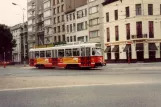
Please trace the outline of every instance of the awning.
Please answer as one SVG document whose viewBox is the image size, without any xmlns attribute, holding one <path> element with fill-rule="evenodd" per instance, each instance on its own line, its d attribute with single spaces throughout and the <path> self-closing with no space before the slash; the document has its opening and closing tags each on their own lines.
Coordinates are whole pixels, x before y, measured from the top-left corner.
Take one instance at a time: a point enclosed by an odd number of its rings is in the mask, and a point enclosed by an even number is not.
<svg viewBox="0 0 161 107">
<path fill-rule="evenodd" d="M 123 52 L 127 52 L 129 48 L 129 51 L 132 51 L 130 49 L 130 45 L 126 45 L 123 51 Z"/>
<path fill-rule="evenodd" d="M 106 48 L 104 52 L 107 53 L 111 52 L 111 47 L 110 46 L 106 47 Z"/>
<path fill-rule="evenodd" d="M 136 51 L 144 51 L 144 47 L 143 43 L 138 43 L 140 44 L 136 44 Z"/>
<path fill-rule="evenodd" d="M 155 44 L 156 43 L 149 43 L 149 51 L 154 51 L 158 50 Z"/>
<path fill-rule="evenodd" d="M 113 47 L 112 52 L 119 52 L 119 46 L 117 45 L 118 46 L 114 46 L 114 49 Z"/>
</svg>

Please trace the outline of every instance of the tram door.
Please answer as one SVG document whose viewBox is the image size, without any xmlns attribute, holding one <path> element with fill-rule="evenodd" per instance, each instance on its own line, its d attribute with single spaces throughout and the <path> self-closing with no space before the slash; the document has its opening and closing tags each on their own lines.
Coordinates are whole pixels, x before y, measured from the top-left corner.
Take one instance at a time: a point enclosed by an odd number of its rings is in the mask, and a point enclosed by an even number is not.
<svg viewBox="0 0 161 107">
<path fill-rule="evenodd" d="M 81 48 L 81 65 L 85 67 L 89 67 L 91 63 L 91 58 L 90 57 L 91 55 L 90 54 L 91 52 L 90 47 L 85 47 Z"/>
</svg>

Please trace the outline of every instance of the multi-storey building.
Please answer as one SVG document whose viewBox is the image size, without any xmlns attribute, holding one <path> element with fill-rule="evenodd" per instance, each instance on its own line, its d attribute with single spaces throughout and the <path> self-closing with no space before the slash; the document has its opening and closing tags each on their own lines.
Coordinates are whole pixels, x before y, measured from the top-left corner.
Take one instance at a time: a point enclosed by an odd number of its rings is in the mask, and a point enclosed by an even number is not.
<svg viewBox="0 0 161 107">
<path fill-rule="evenodd" d="M 18 24 L 10 28 L 11 30 L 12 36 L 13 34 L 13 39 L 17 40 L 16 41 L 16 47 L 13 48 L 12 55 L 12 61 L 15 63 L 21 63 L 21 35 L 20 37 L 21 31 L 21 24 Z"/>
<path fill-rule="evenodd" d="M 20 48 L 21 52 L 21 63 L 23 63 L 23 61 L 29 62 L 28 61 L 28 26 L 26 21 L 25 23 L 21 25 L 20 36 L 20 40 L 21 50 Z"/>
<path fill-rule="evenodd" d="M 134 62 L 141 61 L 145 62 L 154 61 L 161 61 L 161 8 L 161 1 L 159 0 L 128 0 L 107 0 L 103 3 L 104 29 L 104 35 L 105 39 L 104 40 L 106 46 L 105 53 L 106 51 L 105 59 L 109 62 Z"/>
<path fill-rule="evenodd" d="M 77 33 L 76 31 L 77 41 L 85 42 L 89 42 L 89 31 L 88 27 L 89 29 L 88 24 L 89 26 L 88 22 L 89 24 L 88 19 L 88 10 L 87 5 L 86 5 L 76 8 L 76 23 L 77 29 L 76 27 Z"/>
<path fill-rule="evenodd" d="M 74 7 L 75 0 L 72 1 L 74 2 L 67 2 L 66 7 L 67 5 L 66 10 L 65 18 L 66 32 L 66 41 L 69 42 L 76 42 L 80 41 L 83 42 L 87 42 L 88 40 L 88 26 L 87 21 L 88 23 L 88 16 L 87 18 L 88 14 L 87 7 L 86 3 L 87 3 L 85 0 L 80 2 L 81 1 L 77 1 L 81 3 L 76 3 Z M 72 5 L 70 7 L 70 4 L 74 4 Z M 69 7 L 71 8 L 68 8 Z"/>
<path fill-rule="evenodd" d="M 11 30 L 12 36 L 13 34 L 13 39 L 16 40 L 16 47 L 13 48 L 12 55 L 12 61 L 15 63 L 23 63 L 24 59 L 26 62 L 28 58 L 28 43 L 27 39 L 28 41 L 27 37 L 28 38 L 27 23 L 26 21 L 24 24 L 18 24 L 10 28 Z"/>
<path fill-rule="evenodd" d="M 43 45 L 44 43 L 44 29 L 43 14 L 43 0 L 28 0 L 27 5 L 28 11 L 27 9 L 28 23 L 28 38 L 29 48 L 31 48 L 38 45 Z"/>
<path fill-rule="evenodd" d="M 77 33 L 76 26 L 77 28 L 76 23 L 76 11 L 73 11 L 66 13 L 65 18 L 66 25 L 65 23 L 66 27 L 66 42 L 69 42 L 67 43 L 72 42 L 76 42 L 77 40 L 77 38 L 76 31 Z"/>
<path fill-rule="evenodd" d="M 52 2 L 51 1 L 52 10 L 51 15 L 52 13 L 51 17 L 52 21 L 51 19 L 51 23 L 53 31 L 52 37 L 53 43 L 64 42 L 65 40 L 65 18 L 64 20 L 65 12 L 65 0 L 51 0 Z"/>
<path fill-rule="evenodd" d="M 92 42 L 98 42 L 102 43 L 102 46 L 103 46 L 103 42 L 102 42 L 103 38 L 103 31 L 104 33 L 103 28 L 103 22 L 102 24 L 103 19 L 102 8 L 103 7 L 102 4 L 104 0 L 87 0 L 88 4 L 87 6 L 88 6 L 89 13 L 88 17 L 89 21 L 89 41 Z"/>
</svg>

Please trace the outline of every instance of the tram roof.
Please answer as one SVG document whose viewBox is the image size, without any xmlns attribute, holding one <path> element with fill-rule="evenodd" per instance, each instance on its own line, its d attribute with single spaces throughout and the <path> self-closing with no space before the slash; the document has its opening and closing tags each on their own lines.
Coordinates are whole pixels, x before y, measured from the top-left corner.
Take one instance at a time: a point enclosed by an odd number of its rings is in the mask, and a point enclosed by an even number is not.
<svg viewBox="0 0 161 107">
<path fill-rule="evenodd" d="M 28 51 L 40 51 L 47 50 L 60 49 L 68 49 L 75 48 L 79 48 L 83 46 L 84 47 L 92 47 L 96 45 L 96 44 L 100 44 L 98 43 L 85 43 L 81 44 L 69 45 L 57 46 L 53 47 L 39 48 L 33 48 Z"/>
</svg>

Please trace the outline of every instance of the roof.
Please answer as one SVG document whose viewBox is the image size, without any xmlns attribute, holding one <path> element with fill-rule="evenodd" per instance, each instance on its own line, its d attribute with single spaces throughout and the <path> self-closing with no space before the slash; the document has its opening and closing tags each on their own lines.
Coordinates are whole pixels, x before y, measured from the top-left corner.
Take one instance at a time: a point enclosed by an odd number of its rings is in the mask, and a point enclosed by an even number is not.
<svg viewBox="0 0 161 107">
<path fill-rule="evenodd" d="M 83 44 L 71 45 L 59 46 L 46 48 L 35 48 L 28 50 L 31 51 L 39 51 L 48 50 L 61 49 L 71 49 L 71 47 L 75 48 L 86 47 L 95 47 L 96 44 L 100 44 L 98 43 L 85 43 Z"/>
<path fill-rule="evenodd" d="M 119 0 L 105 0 L 102 4 L 102 5 L 106 5 L 117 1 L 121 1 Z"/>
</svg>

